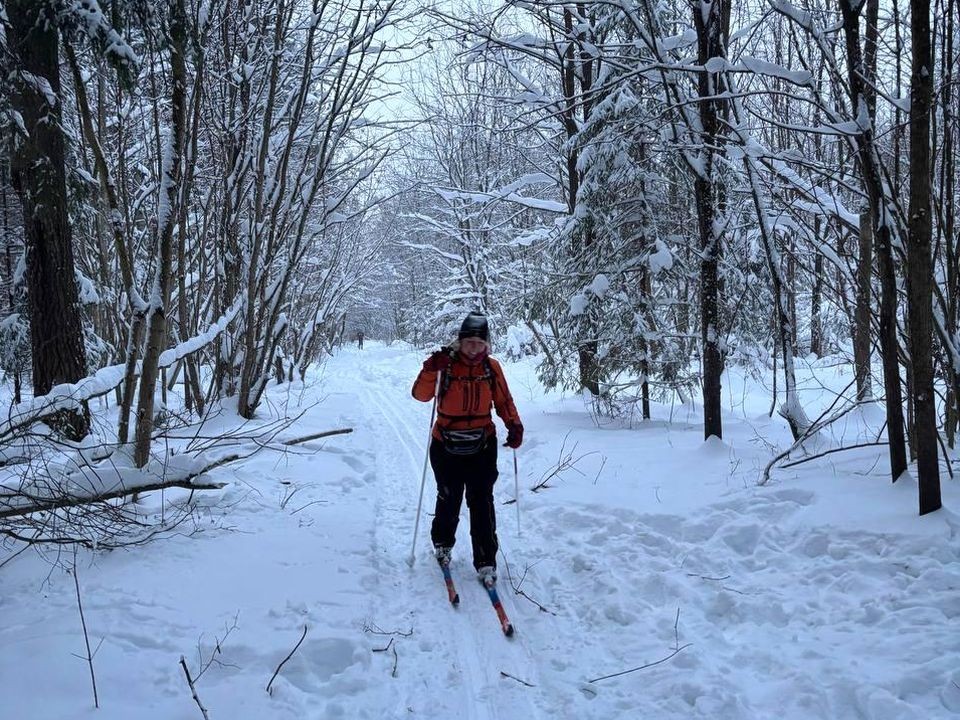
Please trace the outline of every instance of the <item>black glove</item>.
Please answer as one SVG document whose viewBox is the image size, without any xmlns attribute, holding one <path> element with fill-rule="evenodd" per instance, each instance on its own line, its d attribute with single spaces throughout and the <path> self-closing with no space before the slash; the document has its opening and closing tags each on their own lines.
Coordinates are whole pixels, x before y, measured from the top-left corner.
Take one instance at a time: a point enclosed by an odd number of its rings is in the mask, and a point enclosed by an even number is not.
<svg viewBox="0 0 960 720">
<path fill-rule="evenodd" d="M 508 426 L 508 431 L 506 441 L 503 446 L 515 449 L 520 447 L 522 443 L 524 429 L 521 423 L 515 422 Z"/>
<path fill-rule="evenodd" d="M 440 372 L 445 370 L 450 366 L 452 359 L 447 348 L 443 348 L 431 354 L 423 364 L 423 370 L 433 372 Z"/>
</svg>

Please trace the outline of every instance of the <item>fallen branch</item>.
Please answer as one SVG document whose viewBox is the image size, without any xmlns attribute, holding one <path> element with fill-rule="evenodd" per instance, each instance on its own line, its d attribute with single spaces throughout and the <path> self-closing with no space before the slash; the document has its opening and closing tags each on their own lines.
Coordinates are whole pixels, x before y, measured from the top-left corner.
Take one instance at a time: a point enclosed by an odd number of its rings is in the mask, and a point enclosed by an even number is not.
<svg viewBox="0 0 960 720">
<path fill-rule="evenodd" d="M 806 463 L 807 462 L 821 458 L 831 454 L 841 452 L 868 447 L 885 446 L 889 444 L 887 441 L 875 441 L 834 448 L 799 459 L 785 464 L 780 467 L 785 469 Z"/>
<path fill-rule="evenodd" d="M 192 479 L 209 470 L 237 459 L 240 456 L 231 456 L 187 477 L 170 480 L 160 480 L 150 483 L 128 487 L 122 486 L 90 496 L 73 496 L 67 495 L 48 498 L 32 497 L 23 492 L 0 495 L 0 519 L 59 509 L 67 508 L 125 497 L 133 494 L 178 487 L 193 490 L 209 490 L 222 489 L 227 483 L 195 483 Z M 18 505 L 13 502 L 28 500 L 30 504 Z"/>
<path fill-rule="evenodd" d="M 353 428 L 342 428 L 313 434 L 306 436 L 289 440 L 283 441 L 281 445 L 290 446 L 301 444 L 313 440 L 325 437 L 351 433 L 353 432 Z"/>
<path fill-rule="evenodd" d="M 32 398 L 9 408 L 6 420 L 0 424 L 0 440 L 61 410 L 71 410 L 81 407 L 84 403 L 112 392 L 122 384 L 126 377 L 126 364 L 118 364 L 99 369 L 95 373 L 76 382 L 56 385 L 45 395 Z M 190 338 L 177 346 L 164 351 L 159 357 L 158 369 L 167 368 L 186 356 L 199 351 L 216 341 L 243 306 L 244 299 L 239 295 L 231 307 L 205 332 Z M 133 376 L 140 376 L 139 364 Z"/>
<path fill-rule="evenodd" d="M 844 395 L 840 393 L 831 404 L 804 432 L 791 446 L 776 456 L 766 465 L 758 485 L 764 486 L 769 481 L 771 472 L 778 462 L 790 456 L 793 451 L 802 446 L 804 442 L 824 428 L 832 424 L 861 405 L 869 403 L 873 401 L 857 401 L 826 419 L 823 419 L 826 415 Z M 843 392 L 851 386 L 851 382 Z"/>
<path fill-rule="evenodd" d="M 266 687 L 267 692 L 272 695 L 271 687 L 274 680 L 277 676 L 285 663 L 291 658 L 302 643 L 306 636 L 308 628 L 305 624 L 301 637 L 289 654 L 282 660 L 276 669 Z"/>
<path fill-rule="evenodd" d="M 587 682 L 592 684 L 600 681 L 625 675 L 663 663 L 669 660 L 683 650 L 693 645 L 688 643 L 673 651 L 670 655 L 654 662 L 648 663 L 638 667 L 589 680 Z"/>
<path fill-rule="evenodd" d="M 200 709 L 205 720 L 209 720 L 208 710 L 203 705 L 197 693 L 194 682 L 191 676 L 184 657 L 182 654 L 179 661 L 182 668 L 191 691 L 193 698 Z"/>
</svg>

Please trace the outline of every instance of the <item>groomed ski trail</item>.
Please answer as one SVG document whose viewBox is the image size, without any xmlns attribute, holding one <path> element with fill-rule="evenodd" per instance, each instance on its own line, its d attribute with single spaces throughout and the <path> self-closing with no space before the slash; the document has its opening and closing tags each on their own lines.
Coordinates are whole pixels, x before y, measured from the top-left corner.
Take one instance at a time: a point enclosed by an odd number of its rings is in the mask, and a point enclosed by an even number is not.
<svg viewBox="0 0 960 720">
<path fill-rule="evenodd" d="M 358 375 L 365 383 L 358 391 L 374 437 L 380 439 L 375 449 L 381 494 L 378 510 L 377 544 L 382 566 L 382 598 L 397 615 L 404 612 L 418 642 L 403 644 L 429 656 L 414 665 L 436 668 L 433 678 L 403 678 L 402 658 L 399 677 L 404 680 L 397 707 L 414 708 L 426 687 L 442 686 L 452 690 L 440 700 L 446 707 L 423 708 L 427 717 L 459 716 L 475 720 L 539 719 L 541 715 L 530 695 L 539 692 L 535 662 L 523 638 L 524 622 L 507 583 L 501 589 L 501 600 L 517 631 L 512 639 L 504 637 L 488 595 L 476 579 L 470 558 L 469 529 L 465 503 L 451 570 L 462 601 L 457 609 L 448 603 L 441 573 L 433 560 L 429 532 L 436 487 L 428 467 L 414 569 L 407 567 L 428 432 L 431 405 L 414 401 L 408 393 L 414 379 L 388 362 L 374 360 L 371 354 Z M 535 686 L 523 686 L 514 677 Z"/>
</svg>

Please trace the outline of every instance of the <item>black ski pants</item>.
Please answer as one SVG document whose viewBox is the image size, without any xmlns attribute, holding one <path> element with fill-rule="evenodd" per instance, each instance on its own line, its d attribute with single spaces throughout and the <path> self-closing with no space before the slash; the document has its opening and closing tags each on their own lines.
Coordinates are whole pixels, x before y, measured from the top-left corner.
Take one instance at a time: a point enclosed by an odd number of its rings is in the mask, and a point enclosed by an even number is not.
<svg viewBox="0 0 960 720">
<path fill-rule="evenodd" d="M 430 535 L 435 547 L 454 547 L 461 505 L 465 493 L 469 512 L 474 567 L 495 566 L 498 547 L 493 489 L 498 476 L 496 435 L 491 435 L 478 453 L 471 455 L 452 455 L 445 450 L 442 441 L 434 439 L 430 447 L 430 458 L 437 485 L 436 507 Z"/>
</svg>

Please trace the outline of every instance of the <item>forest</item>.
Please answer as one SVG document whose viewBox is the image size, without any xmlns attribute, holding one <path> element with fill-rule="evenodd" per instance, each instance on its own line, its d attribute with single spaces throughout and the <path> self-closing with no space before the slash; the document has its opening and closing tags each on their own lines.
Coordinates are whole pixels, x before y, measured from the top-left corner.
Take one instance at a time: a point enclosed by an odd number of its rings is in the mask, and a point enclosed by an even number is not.
<svg viewBox="0 0 960 720">
<path fill-rule="evenodd" d="M 449 337 L 466 310 L 481 310 L 502 330 L 497 351 L 512 358 L 536 356 L 543 385 L 583 394 L 595 418 L 649 418 L 651 403 L 698 403 L 705 437 L 723 438 L 721 377 L 730 367 L 773 369 L 771 409 L 788 423 L 794 442 L 772 465 L 858 406 L 880 402 L 886 413 L 883 432 L 852 443 L 886 447 L 891 481 L 915 467 L 920 515 L 939 509 L 941 476 L 956 442 L 960 396 L 960 232 L 957 228 L 960 34 L 956 0 L 729 1 L 725 0 L 513 0 L 447 4 L 398 0 L 5 0 L 0 5 L 0 363 L 6 401 L 0 428 L 0 534 L 13 543 L 98 544 L 143 537 L 135 507 L 110 501 L 161 487 L 203 488 L 205 471 L 233 460 L 216 437 L 180 452 L 168 440 L 226 410 L 246 420 L 259 416 L 268 387 L 293 382 L 356 335 L 426 348 Z M 855 379 L 822 414 L 805 407 L 797 392 L 797 361 L 827 357 L 854 367 Z"/>
</svg>

